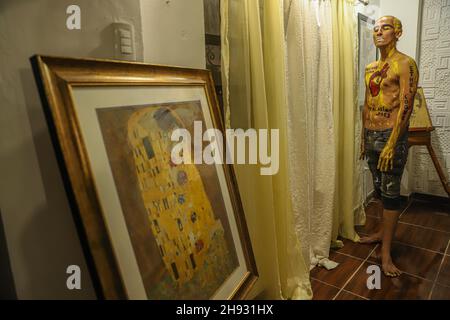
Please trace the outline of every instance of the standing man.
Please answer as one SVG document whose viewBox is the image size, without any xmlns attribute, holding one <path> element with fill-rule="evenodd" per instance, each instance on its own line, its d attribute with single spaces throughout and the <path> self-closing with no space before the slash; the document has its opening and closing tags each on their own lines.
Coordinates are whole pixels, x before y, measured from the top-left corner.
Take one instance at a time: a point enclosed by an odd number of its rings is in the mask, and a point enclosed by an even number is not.
<svg viewBox="0 0 450 320">
<path fill-rule="evenodd" d="M 381 57 L 379 61 L 372 62 L 365 68 L 365 82 L 366 86 L 365 103 L 363 113 L 363 128 L 361 148 L 361 159 L 366 157 L 371 171 L 376 195 L 383 203 L 382 223 L 378 232 L 367 237 L 361 238 L 360 243 L 372 243 L 381 241 L 382 245 L 381 249 L 382 269 L 387 276 L 395 277 L 402 273 L 394 264 L 391 257 L 391 246 L 401 208 L 400 193 L 400 184 L 408 153 L 408 128 L 418 81 L 418 71 L 414 59 L 398 51 L 395 45 L 402 34 L 402 25 L 400 20 L 392 16 L 383 16 L 377 20 L 373 30 L 373 38 L 375 46 L 380 50 Z"/>
</svg>

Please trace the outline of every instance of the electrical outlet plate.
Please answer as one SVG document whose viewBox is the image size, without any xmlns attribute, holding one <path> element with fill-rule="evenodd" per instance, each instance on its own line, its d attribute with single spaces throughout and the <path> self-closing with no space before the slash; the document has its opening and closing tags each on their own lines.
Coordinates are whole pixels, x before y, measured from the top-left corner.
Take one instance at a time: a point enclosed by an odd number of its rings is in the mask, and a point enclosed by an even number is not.
<svg viewBox="0 0 450 320">
<path fill-rule="evenodd" d="M 135 46 L 134 29 L 132 24 L 121 22 L 113 23 L 114 35 L 114 45 L 115 59 L 122 60 L 132 61 L 136 61 L 136 53 Z"/>
</svg>

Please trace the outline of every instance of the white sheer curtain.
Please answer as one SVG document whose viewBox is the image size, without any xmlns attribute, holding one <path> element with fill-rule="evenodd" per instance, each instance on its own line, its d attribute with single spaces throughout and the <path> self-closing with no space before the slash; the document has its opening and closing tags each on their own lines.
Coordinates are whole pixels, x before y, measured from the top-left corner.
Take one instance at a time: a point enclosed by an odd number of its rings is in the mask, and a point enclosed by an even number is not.
<svg viewBox="0 0 450 320">
<path fill-rule="evenodd" d="M 319 263 L 329 268 L 334 268 L 336 264 L 328 260 L 329 250 L 332 239 L 334 201 L 335 193 L 336 155 L 333 118 L 333 53 L 331 1 L 304 1 L 292 0 L 286 6 L 286 27 L 288 90 L 288 110 L 289 172 L 295 228 L 303 248 L 303 256 L 312 267 Z"/>
<path fill-rule="evenodd" d="M 280 169 L 275 176 L 261 176 L 258 168 L 253 165 L 235 165 L 239 188 L 248 225 L 260 277 L 253 292 L 259 298 L 278 299 L 282 298 L 299 299 L 311 299 L 312 295 L 309 279 L 309 266 L 302 257 L 302 246 L 295 231 L 291 205 L 291 192 L 289 186 L 287 124 L 287 112 L 286 59 L 285 37 L 283 13 L 283 0 L 221 0 L 222 34 L 222 58 L 225 105 L 228 126 L 244 128 L 251 127 L 258 129 L 279 129 Z"/>
<path fill-rule="evenodd" d="M 360 163 L 357 152 L 359 132 L 354 131 L 360 126 L 360 116 L 356 104 L 356 51 L 357 47 L 356 26 L 356 19 L 353 0 L 285 0 L 285 21 L 287 52 L 288 117 L 289 173 L 295 229 L 302 245 L 303 257 L 307 258 L 311 268 L 318 264 L 330 269 L 338 265 L 328 259 L 330 245 L 343 246 L 342 242 L 337 239 L 338 235 L 353 241 L 360 240 L 354 229 L 355 222 L 364 223 L 364 213 L 359 175 Z"/>
</svg>

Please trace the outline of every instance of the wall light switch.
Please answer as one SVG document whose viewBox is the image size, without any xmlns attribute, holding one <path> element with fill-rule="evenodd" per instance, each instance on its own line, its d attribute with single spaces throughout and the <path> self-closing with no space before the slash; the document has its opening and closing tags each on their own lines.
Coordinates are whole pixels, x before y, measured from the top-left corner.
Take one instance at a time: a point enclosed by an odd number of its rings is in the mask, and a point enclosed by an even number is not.
<svg viewBox="0 0 450 320">
<path fill-rule="evenodd" d="M 121 52 L 122 54 L 131 55 L 133 53 L 132 48 L 133 47 L 127 46 L 121 46 Z"/>
<path fill-rule="evenodd" d="M 131 39 L 127 38 L 122 38 L 121 41 L 121 45 L 124 46 L 132 46 L 132 42 Z"/>
<path fill-rule="evenodd" d="M 134 29 L 132 25 L 127 23 L 113 23 L 114 35 L 114 41 L 115 59 L 121 60 L 136 61 L 135 43 L 134 34 Z"/>
</svg>

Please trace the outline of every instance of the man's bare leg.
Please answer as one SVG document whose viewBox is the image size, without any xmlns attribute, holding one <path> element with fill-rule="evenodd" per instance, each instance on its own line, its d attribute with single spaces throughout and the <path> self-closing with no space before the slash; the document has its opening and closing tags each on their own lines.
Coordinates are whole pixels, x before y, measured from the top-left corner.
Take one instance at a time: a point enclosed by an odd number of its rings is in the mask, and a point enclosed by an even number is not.
<svg viewBox="0 0 450 320">
<path fill-rule="evenodd" d="M 400 211 L 397 211 L 385 209 L 383 211 L 383 223 L 382 244 L 381 253 L 382 267 L 383 271 L 387 276 L 394 277 L 399 276 L 402 272 L 392 263 L 391 252 L 392 240 L 394 236 L 397 223 L 398 219 L 400 215 Z"/>
<path fill-rule="evenodd" d="M 381 205 L 381 211 L 379 215 L 377 216 L 381 217 L 380 222 L 377 227 L 377 231 L 374 233 L 368 236 L 360 238 L 360 243 L 367 244 L 378 243 L 382 241 L 383 231 L 383 223 L 382 219 L 383 213 L 383 209 Z M 376 198 L 377 206 L 381 204 L 381 200 Z"/>
<path fill-rule="evenodd" d="M 363 244 L 368 244 L 379 243 L 382 241 L 383 233 L 383 224 L 381 221 L 378 227 L 378 231 L 370 235 L 360 238 L 360 240 L 359 242 Z"/>
</svg>

